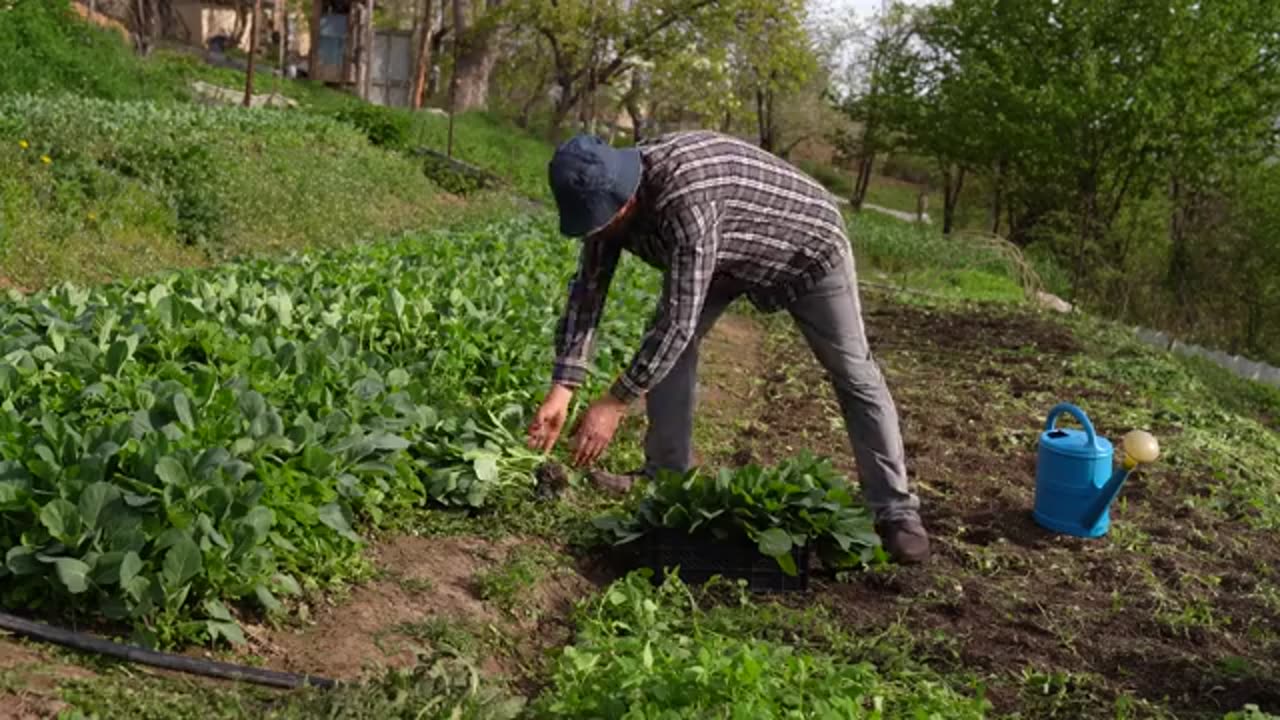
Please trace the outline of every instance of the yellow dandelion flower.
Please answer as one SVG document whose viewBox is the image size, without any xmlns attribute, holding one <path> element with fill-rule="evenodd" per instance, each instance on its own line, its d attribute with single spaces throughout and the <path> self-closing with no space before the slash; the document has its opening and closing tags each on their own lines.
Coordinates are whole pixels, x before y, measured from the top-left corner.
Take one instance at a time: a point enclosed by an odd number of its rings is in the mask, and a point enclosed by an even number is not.
<svg viewBox="0 0 1280 720">
<path fill-rule="evenodd" d="M 24 140 L 20 140 L 18 144 L 19 144 L 20 148 L 24 149 L 24 150 L 29 148 L 29 144 L 28 141 Z"/>
<path fill-rule="evenodd" d="M 42 155 L 41 158 L 41 162 L 47 165 L 52 163 L 52 159 L 47 155 Z"/>
</svg>

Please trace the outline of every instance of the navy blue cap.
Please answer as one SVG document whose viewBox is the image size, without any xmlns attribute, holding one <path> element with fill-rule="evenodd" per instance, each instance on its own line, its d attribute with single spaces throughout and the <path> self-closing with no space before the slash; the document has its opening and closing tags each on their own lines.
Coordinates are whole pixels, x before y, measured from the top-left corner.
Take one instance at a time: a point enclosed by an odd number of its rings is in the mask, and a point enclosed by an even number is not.
<svg viewBox="0 0 1280 720">
<path fill-rule="evenodd" d="M 607 225 L 634 194 L 639 185 L 642 171 L 642 163 L 639 151 L 634 148 L 618 149 L 612 147 L 599 138 L 591 135 L 579 135 L 560 145 L 549 165 L 549 181 L 559 210 L 561 234 L 572 237 L 582 237 Z"/>
</svg>

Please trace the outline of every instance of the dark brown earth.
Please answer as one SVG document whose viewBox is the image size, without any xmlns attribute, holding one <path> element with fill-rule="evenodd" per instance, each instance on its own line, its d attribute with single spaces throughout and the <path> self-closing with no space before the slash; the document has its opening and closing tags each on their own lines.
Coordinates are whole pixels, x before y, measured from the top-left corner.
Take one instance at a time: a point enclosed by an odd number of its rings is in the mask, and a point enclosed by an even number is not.
<svg viewBox="0 0 1280 720">
<path fill-rule="evenodd" d="M 982 674 L 997 711 L 1031 717 L 1102 716 L 1119 695 L 1156 703 L 1184 717 L 1217 717 L 1250 703 L 1280 708 L 1280 602 L 1258 591 L 1258 580 L 1280 568 L 1280 545 L 1271 536 L 1190 508 L 1181 501 L 1205 478 L 1160 467 L 1131 477 L 1112 512 L 1113 532 L 1101 540 L 1066 539 L 1041 529 L 1030 516 L 1034 496 L 1035 442 L 1046 412 L 1058 401 L 1090 402 L 1094 408 L 1130 401 L 1119 388 L 1110 394 L 1076 388 L 1066 359 L 1082 350 L 1065 328 L 1030 314 L 996 316 L 872 304 L 866 315 L 868 331 L 900 410 L 910 474 L 923 501 L 922 515 L 932 534 L 935 557 L 929 566 L 819 581 L 816 595 L 797 602 L 829 605 L 856 632 L 876 633 L 895 620 L 910 628 L 919 654 L 940 658 L 938 669 Z M 737 442 L 761 460 L 772 461 L 803 447 L 836 459 L 851 476 L 857 471 L 825 377 L 793 332 L 769 344 L 769 390 L 760 408 L 760 423 Z M 1055 707 L 1024 681 L 1023 670 L 1055 674 L 1097 701 L 1090 707 Z M 1128 429 L 1110 426 L 1105 416 L 1093 418 L 1100 432 L 1114 439 Z"/>
</svg>

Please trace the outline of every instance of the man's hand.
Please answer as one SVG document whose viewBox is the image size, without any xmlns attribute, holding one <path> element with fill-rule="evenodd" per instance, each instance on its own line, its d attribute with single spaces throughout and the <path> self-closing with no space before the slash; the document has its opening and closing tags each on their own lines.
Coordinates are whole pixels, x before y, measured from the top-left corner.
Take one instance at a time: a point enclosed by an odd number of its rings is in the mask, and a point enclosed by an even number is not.
<svg viewBox="0 0 1280 720">
<path fill-rule="evenodd" d="M 612 440 L 628 406 L 608 393 L 593 403 L 576 425 L 574 432 L 574 449 L 573 464 L 578 467 L 583 467 L 594 463 L 602 454 Z"/>
<path fill-rule="evenodd" d="M 528 431 L 528 444 L 530 448 L 548 453 L 555 445 L 567 420 L 569 402 L 572 396 L 572 390 L 564 386 L 554 385 L 536 413 Z"/>
</svg>

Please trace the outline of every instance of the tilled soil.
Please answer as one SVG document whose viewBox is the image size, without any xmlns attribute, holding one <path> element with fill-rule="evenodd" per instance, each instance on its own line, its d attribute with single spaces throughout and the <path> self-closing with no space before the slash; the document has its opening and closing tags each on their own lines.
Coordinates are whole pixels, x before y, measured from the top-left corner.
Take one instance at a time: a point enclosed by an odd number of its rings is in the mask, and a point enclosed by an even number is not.
<svg viewBox="0 0 1280 720">
<path fill-rule="evenodd" d="M 1076 386 L 1066 359 L 1082 349 L 1067 329 L 1033 314 L 986 315 L 871 303 L 866 314 L 869 336 L 899 408 L 911 479 L 923 502 L 922 516 L 933 537 L 934 557 L 930 565 L 821 581 L 815 597 L 803 600 L 828 605 L 852 627 L 872 634 L 898 618 L 910 628 L 920 653 L 939 658 L 940 670 L 980 673 L 999 712 L 1029 717 L 1107 717 L 1118 696 L 1139 699 L 1183 717 L 1218 717 L 1247 703 L 1280 709 L 1280 606 L 1267 580 L 1280 565 L 1280 545 L 1272 536 L 1188 507 L 1182 500 L 1207 479 L 1158 467 L 1132 475 L 1112 509 L 1112 533 L 1095 541 L 1050 534 L 1031 519 L 1036 471 L 1036 439 L 1048 410 L 1061 399 L 1104 407 L 1127 399 Z M 754 454 L 771 462 L 802 446 L 831 457 L 855 478 L 856 466 L 826 378 L 795 333 L 773 337 L 766 371 L 771 382 L 750 439 Z M 1125 430 L 1095 416 L 1097 430 L 1116 441 Z"/>
<path fill-rule="evenodd" d="M 566 645 L 573 631 L 569 618 L 574 602 L 597 588 L 589 568 L 570 565 L 545 569 L 531 586 L 518 592 L 518 609 L 501 608 L 484 600 L 479 578 L 501 568 L 518 548 L 545 545 L 539 540 L 509 536 L 497 542 L 475 537 L 403 537 L 392 539 L 374 549 L 372 557 L 385 576 L 359 586 L 350 593 L 309 611 L 310 618 L 299 626 L 273 629 L 253 626 L 246 628 L 252 652 L 266 659 L 271 667 L 341 680 L 369 679 L 389 667 L 411 667 L 421 654 L 445 649 L 445 645 L 476 658 L 483 673 L 523 684 L 533 683 L 545 649 Z M 460 639 L 468 645 L 454 648 Z"/>
</svg>

